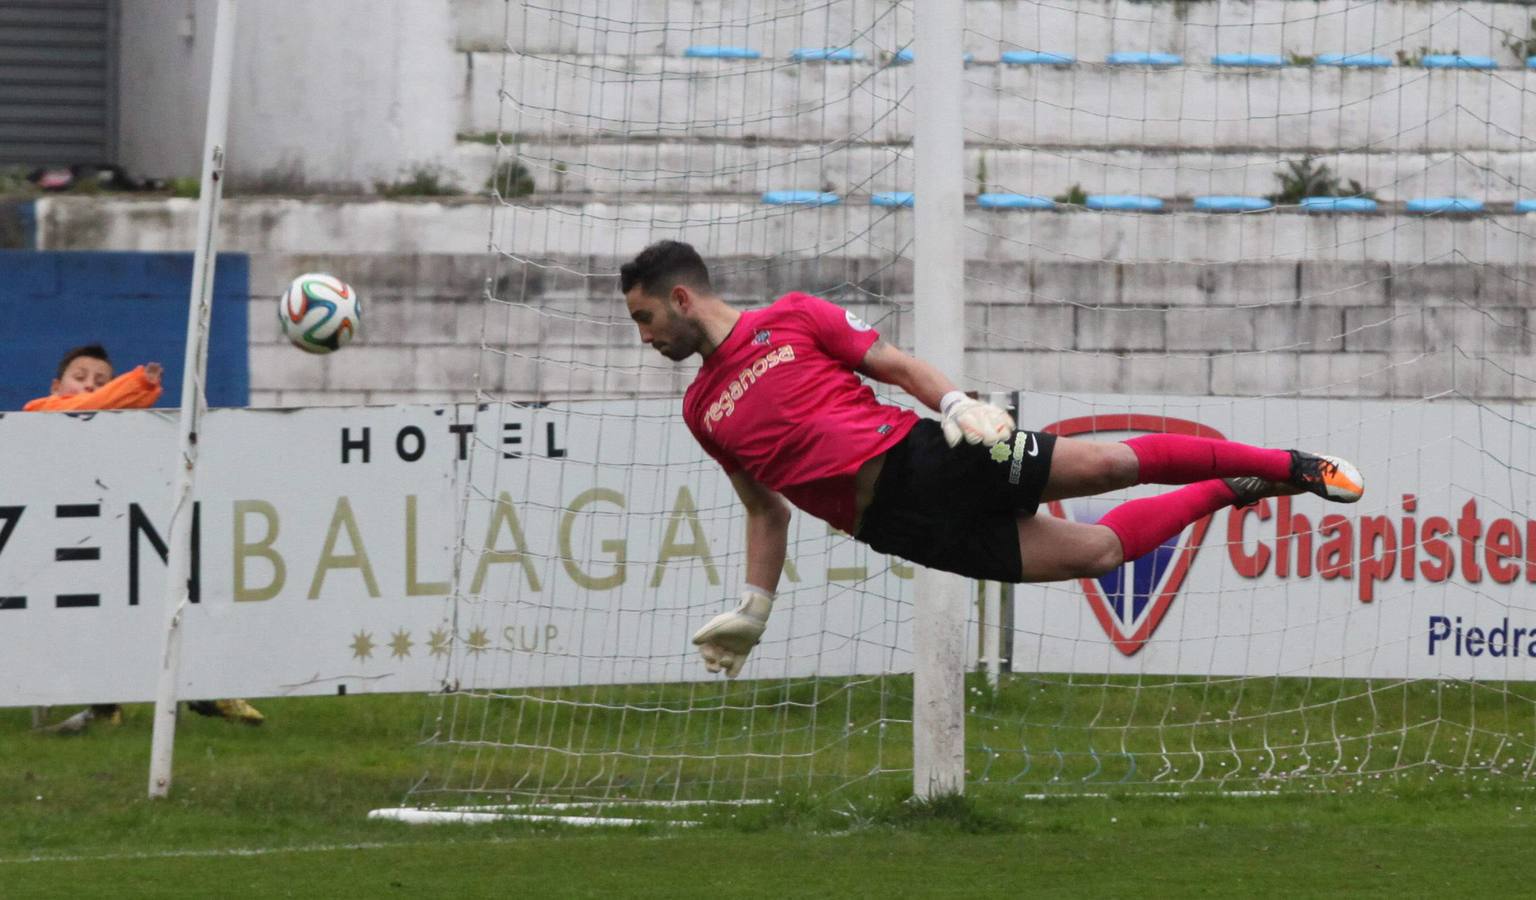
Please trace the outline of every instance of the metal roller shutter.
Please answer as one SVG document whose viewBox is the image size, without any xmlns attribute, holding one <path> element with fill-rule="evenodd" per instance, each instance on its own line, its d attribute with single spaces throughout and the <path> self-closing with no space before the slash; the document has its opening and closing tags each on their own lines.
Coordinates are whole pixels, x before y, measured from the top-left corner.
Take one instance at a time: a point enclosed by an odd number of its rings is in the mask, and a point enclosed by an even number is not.
<svg viewBox="0 0 1536 900">
<path fill-rule="evenodd" d="M 63 164 L 112 162 L 116 152 L 115 117 L 115 0 L 0 0 L 0 164 Z"/>
</svg>

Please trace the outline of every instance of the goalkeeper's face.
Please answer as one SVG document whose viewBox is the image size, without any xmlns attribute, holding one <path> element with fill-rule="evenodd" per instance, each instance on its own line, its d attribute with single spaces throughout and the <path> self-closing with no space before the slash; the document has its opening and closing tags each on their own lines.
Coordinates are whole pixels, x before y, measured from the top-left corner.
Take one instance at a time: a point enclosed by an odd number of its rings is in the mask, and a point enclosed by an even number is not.
<svg viewBox="0 0 1536 900">
<path fill-rule="evenodd" d="M 700 350 L 704 337 L 704 331 L 701 324 L 685 315 L 672 301 L 645 294 L 638 285 L 625 296 L 632 320 L 636 323 L 642 341 L 673 361 L 682 361 Z"/>
</svg>

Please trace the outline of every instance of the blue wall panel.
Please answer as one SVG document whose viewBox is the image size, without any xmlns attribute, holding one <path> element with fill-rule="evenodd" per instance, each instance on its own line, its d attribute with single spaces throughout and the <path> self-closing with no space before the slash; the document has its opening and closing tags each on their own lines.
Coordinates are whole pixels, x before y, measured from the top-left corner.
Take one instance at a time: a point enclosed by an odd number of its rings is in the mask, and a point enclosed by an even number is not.
<svg viewBox="0 0 1536 900">
<path fill-rule="evenodd" d="M 70 348 L 91 342 L 105 345 L 119 374 L 145 362 L 161 362 L 165 368 L 165 390 L 156 407 L 179 407 L 187 314 L 193 259 L 190 253 L 23 251 L 0 251 L 0 411 L 17 410 L 27 401 L 47 394 L 60 357 Z M 222 253 L 217 260 L 207 371 L 206 393 L 209 406 L 245 406 L 249 400 L 248 338 L 249 262 L 245 253 Z"/>
</svg>

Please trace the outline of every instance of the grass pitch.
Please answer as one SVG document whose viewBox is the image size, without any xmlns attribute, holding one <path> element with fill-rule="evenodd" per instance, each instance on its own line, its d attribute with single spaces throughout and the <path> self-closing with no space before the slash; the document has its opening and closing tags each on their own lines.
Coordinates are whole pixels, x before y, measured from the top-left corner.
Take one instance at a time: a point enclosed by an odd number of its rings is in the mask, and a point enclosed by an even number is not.
<svg viewBox="0 0 1536 900">
<path fill-rule="evenodd" d="M 173 797 L 160 803 L 145 800 L 150 723 L 148 707 L 129 707 L 125 724 L 71 737 L 31 733 L 28 710 L 0 710 L 0 897 L 419 896 L 829 896 L 953 896 L 1003 892 L 1034 896 L 1146 895 L 1367 896 L 1524 892 L 1528 879 L 1520 863 L 1536 835 L 1536 796 L 1523 772 L 1472 772 L 1334 781 L 1327 788 L 1242 800 L 1197 793 L 1178 798 L 1109 789 L 1104 797 L 1027 800 L 1005 779 L 974 785 L 967 799 L 925 805 L 905 803 L 900 778 L 871 781 L 855 791 L 785 795 L 775 804 L 710 814 L 695 828 L 582 829 L 538 824 L 411 826 L 366 819 L 368 809 L 397 804 L 442 752 L 420 746 L 422 723 L 442 702 L 415 695 L 261 701 L 269 723 L 257 729 L 184 714 L 179 732 Z M 989 698 L 972 731 L 995 725 L 1025 734 L 1042 717 Z M 1053 706 L 1050 721 L 1066 724 L 1076 716 Z M 1436 698 L 1437 722 L 1449 721 L 1446 699 Z M 1019 680 L 1045 704 L 1038 683 Z M 1105 700 L 1088 704 L 1104 719 Z"/>
</svg>

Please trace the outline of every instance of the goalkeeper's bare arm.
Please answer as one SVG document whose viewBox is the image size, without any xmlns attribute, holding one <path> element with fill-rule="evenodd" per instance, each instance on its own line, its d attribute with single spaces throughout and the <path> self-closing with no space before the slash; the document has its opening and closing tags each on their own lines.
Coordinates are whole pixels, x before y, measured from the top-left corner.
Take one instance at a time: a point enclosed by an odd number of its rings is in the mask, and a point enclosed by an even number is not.
<svg viewBox="0 0 1536 900">
<path fill-rule="evenodd" d="M 1353 465 L 1334 457 L 1180 435 L 1148 434 L 1122 442 L 1097 442 L 1017 429 L 1005 410 L 964 396 L 942 372 L 880 340 L 874 329 L 851 313 L 812 295 L 790 292 L 763 309 L 736 311 L 712 290 L 706 265 L 689 244 L 667 240 L 650 246 L 621 270 L 621 288 L 642 340 L 675 361 L 699 354 L 704 362 L 684 398 L 684 419 L 700 444 L 728 473 L 748 512 L 748 574 L 741 604 L 708 623 L 694 638 L 711 669 L 735 676 L 766 624 L 785 554 L 789 502 L 875 548 L 923 565 L 981 579 L 1015 582 L 1098 576 L 1144 554 L 1193 522 L 1226 505 L 1245 505 L 1265 496 L 1309 492 L 1335 502 L 1354 502 L 1363 494 L 1363 480 Z M 1094 525 L 1035 515 L 1040 502 L 1089 495 L 1145 483 L 1187 485 L 1179 490 L 1118 505 Z M 940 414 L 937 423 L 878 400 L 859 375 L 897 386 Z"/>
</svg>

